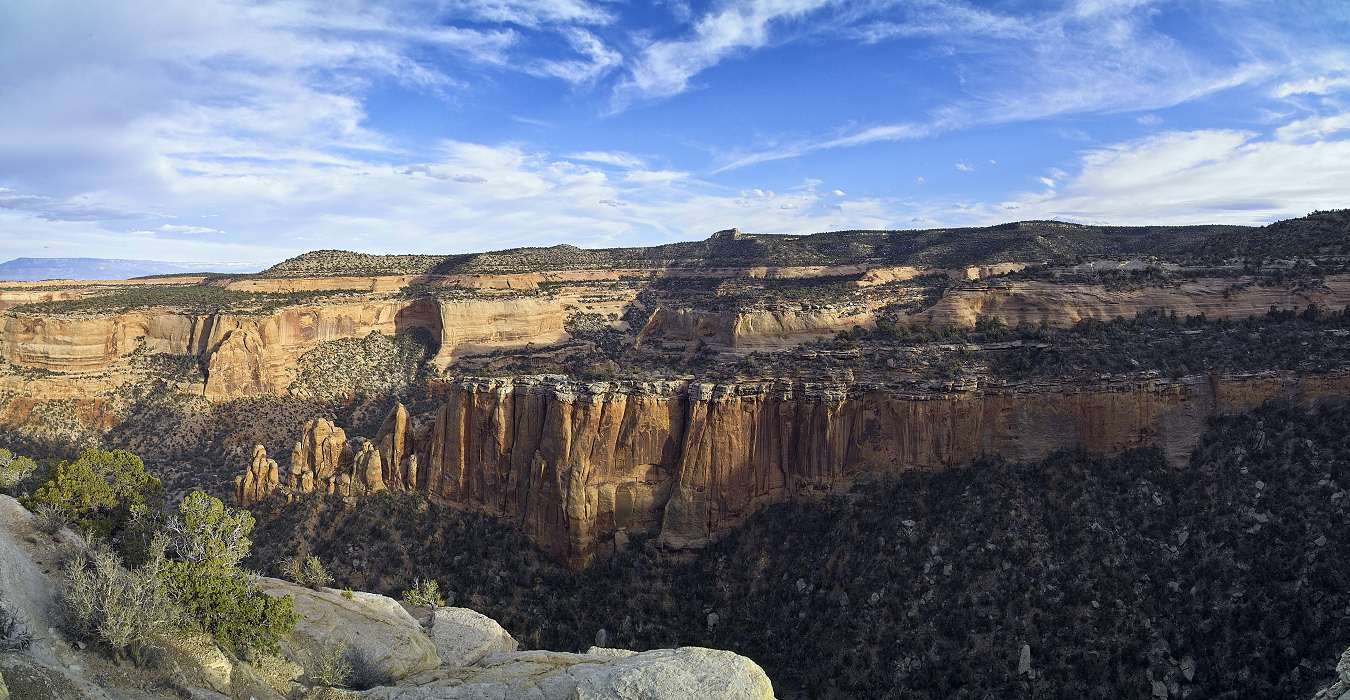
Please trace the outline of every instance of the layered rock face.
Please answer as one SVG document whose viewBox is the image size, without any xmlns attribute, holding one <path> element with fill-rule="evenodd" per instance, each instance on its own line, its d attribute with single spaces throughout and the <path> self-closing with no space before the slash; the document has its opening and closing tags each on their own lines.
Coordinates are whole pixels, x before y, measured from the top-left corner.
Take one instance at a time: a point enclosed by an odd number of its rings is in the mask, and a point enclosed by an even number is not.
<svg viewBox="0 0 1350 700">
<path fill-rule="evenodd" d="M 1079 448 L 1105 453 L 1155 444 L 1178 464 L 1188 456 L 1210 415 L 1249 409 L 1273 397 L 1306 402 L 1350 393 L 1350 373 L 1306 377 L 1285 373 L 1233 376 L 1115 379 L 1093 387 L 1075 383 L 974 381 L 964 384 L 909 386 L 831 385 L 772 381 L 707 384 L 680 382 L 579 383 L 553 377 L 459 380 L 444 384 L 445 399 L 428 428 L 413 436 L 406 408 L 395 407 L 381 433 L 360 452 L 372 456 L 349 471 L 351 486 L 323 487 L 335 472 L 310 466 L 325 448 L 343 465 L 342 449 L 322 446 L 320 436 L 341 433 L 327 421 L 315 422 L 308 430 L 288 484 L 292 490 L 358 495 L 389 487 L 416 489 L 437 500 L 513 519 L 549 553 L 577 568 L 609 553 L 632 533 L 649 533 L 674 548 L 701 546 L 766 504 L 838 490 L 870 475 L 917 469 L 943 469 L 993 454 L 1016 460 L 1036 459 L 1056 449 Z M 387 467 L 396 461 L 426 466 L 412 473 Z M 370 464 L 377 455 L 383 472 Z"/>
<path fill-rule="evenodd" d="M 534 378 L 453 382 L 436 418 L 427 453 L 424 489 L 431 497 L 514 518 L 548 551 L 578 567 L 611 549 L 617 533 L 654 532 L 670 547 L 697 546 L 738 523 L 761 505 L 840 488 L 869 474 L 960 465 L 984 455 L 1031 460 L 1057 449 L 1079 447 L 1099 453 L 1157 444 L 1178 463 L 1190 453 L 1209 415 L 1251 408 L 1272 397 L 1306 401 L 1350 392 L 1350 375 L 1305 378 L 1275 375 L 1122 380 L 1098 387 L 1055 384 L 913 387 L 819 386 L 797 383 L 751 382 L 721 385 L 668 383 L 587 385 Z"/>
<path fill-rule="evenodd" d="M 1182 317 L 1202 314 L 1209 318 L 1244 318 L 1265 313 L 1271 308 L 1298 309 L 1314 303 L 1326 308 L 1339 309 L 1350 303 L 1350 275 L 1330 275 L 1317 288 L 1307 289 L 1255 284 L 1251 279 L 1237 278 L 1198 279 L 1171 286 L 1159 286 L 1136 289 L 1111 290 L 1099 285 L 1067 284 L 1033 281 L 1006 282 L 958 287 L 949 291 L 932 308 L 914 316 L 911 322 L 971 327 L 979 316 L 998 318 L 1011 326 L 1021 323 L 1037 325 L 1043 322 L 1063 328 L 1085 319 L 1109 320 L 1118 316 L 1130 318 L 1141 312 L 1156 309 L 1173 312 Z"/>
<path fill-rule="evenodd" d="M 193 391 L 215 401 L 288 392 L 300 358 L 324 342 L 363 337 L 373 332 L 389 336 L 417 331 L 426 333 L 436 344 L 431 366 L 442 370 L 461 358 L 555 344 L 568 340 L 567 319 L 578 311 L 596 315 L 625 330 L 630 313 L 640 320 L 629 341 L 638 346 L 666 343 L 708 346 L 716 351 L 735 353 L 781 350 L 859 326 L 869 329 L 882 314 L 903 325 L 972 327 L 980 317 L 1001 319 L 1010 326 L 1023 322 L 1067 326 L 1087 318 L 1108 319 L 1154 309 L 1213 318 L 1241 318 L 1273 308 L 1298 309 L 1313 303 L 1336 310 L 1350 304 L 1350 275 L 1328 275 L 1314 288 L 1264 284 L 1242 277 L 1201 278 L 1167 286 L 1112 290 L 1100 285 L 1030 281 L 969 283 L 947 290 L 931 303 L 913 297 L 914 308 L 893 310 L 898 292 L 885 286 L 925 275 L 981 280 L 1021 268 L 1022 262 L 947 270 L 902 266 L 709 269 L 694 271 L 646 271 L 639 279 L 667 279 L 677 273 L 693 279 L 818 280 L 852 272 L 857 298 L 826 298 L 719 310 L 668 299 L 650 306 L 638 300 L 642 285 L 614 270 L 464 277 L 461 294 L 405 298 L 394 292 L 417 278 L 242 280 L 224 283 L 253 288 L 296 290 L 353 286 L 353 295 L 321 303 L 297 304 L 262 313 L 202 312 L 161 308 L 56 316 L 9 313 L 0 315 L 0 358 L 14 367 L 64 375 L 49 391 L 94 395 L 142 379 L 128 363 L 135 352 L 195 357 L 205 379 Z M 85 291 L 44 289 L 9 292 L 16 300 L 78 298 Z M 0 375 L 0 389 L 27 395 L 31 376 Z"/>
</svg>

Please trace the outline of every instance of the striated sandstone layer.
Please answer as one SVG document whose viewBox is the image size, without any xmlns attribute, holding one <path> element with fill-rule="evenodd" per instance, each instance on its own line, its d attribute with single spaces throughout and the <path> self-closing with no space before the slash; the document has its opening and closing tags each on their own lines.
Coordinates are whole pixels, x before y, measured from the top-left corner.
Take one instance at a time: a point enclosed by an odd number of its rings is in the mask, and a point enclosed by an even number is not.
<svg viewBox="0 0 1350 700">
<path fill-rule="evenodd" d="M 637 317 L 630 342 L 640 347 L 668 347 L 741 353 L 780 350 L 856 327 L 871 327 L 882 314 L 902 324 L 971 327 L 980 316 L 998 318 L 1013 326 L 1020 322 L 1067 326 L 1084 319 L 1108 319 L 1154 309 L 1234 319 L 1264 313 L 1272 307 L 1301 308 L 1313 303 L 1338 309 L 1350 304 L 1350 275 L 1329 275 L 1313 288 L 1258 284 L 1246 278 L 1209 278 L 1136 289 L 1111 289 L 1098 285 L 1025 281 L 965 284 L 949 290 L 927 309 L 891 312 L 898 292 L 879 286 L 924 272 L 918 268 L 877 268 L 858 281 L 859 297 L 813 299 L 718 310 L 666 300 L 654 303 L 639 300 L 639 286 L 587 287 L 585 277 L 612 277 L 615 272 L 523 273 L 541 278 L 535 281 L 515 279 L 521 275 L 472 275 L 485 291 L 408 298 L 379 292 L 297 304 L 263 312 L 195 312 L 165 307 L 106 313 L 45 316 L 12 312 L 0 315 L 0 360 L 19 369 L 68 374 L 79 388 L 56 387 L 56 393 L 90 394 L 138 380 L 126 365 L 137 352 L 195 357 L 204 378 L 197 392 L 212 400 L 287 393 L 300 358 L 324 342 L 363 337 L 373 332 L 389 335 L 423 331 L 437 344 L 431 366 L 442 370 L 462 357 L 549 346 L 569 340 L 568 323 L 575 313 L 593 314 L 619 329 Z M 835 268 L 740 269 L 744 277 L 806 278 L 838 272 Z M 241 280 L 277 291 L 309 288 L 307 279 Z M 356 279 L 370 291 L 407 283 L 411 277 Z M 0 376 L 0 389 L 29 394 L 28 377 Z M 1018 263 L 960 272 L 961 276 L 1000 274 Z M 555 286 L 528 293 L 510 290 L 545 281 Z M 700 275 L 730 274 L 726 269 L 696 270 Z M 44 289 L 13 292 L 21 295 L 58 293 Z M 336 283 L 328 278 L 316 278 L 314 284 Z"/>
<path fill-rule="evenodd" d="M 1130 318 L 1141 312 L 1156 309 L 1171 311 L 1182 317 L 1203 314 L 1209 318 L 1244 318 L 1265 313 L 1272 308 L 1297 309 L 1315 303 L 1325 308 L 1340 309 L 1350 304 L 1350 275 L 1329 275 L 1317 288 L 1301 289 L 1272 285 L 1264 286 L 1246 278 L 1212 278 L 1182 282 L 1175 285 L 1113 290 L 1100 285 L 1064 284 L 1036 281 L 1003 282 L 994 284 L 962 286 L 948 291 L 933 307 L 912 317 L 912 321 L 936 325 L 973 326 L 978 316 L 998 317 L 1011 326 L 1024 322 L 1033 325 L 1044 322 L 1054 326 L 1070 326 L 1084 319 L 1109 320 L 1118 316 Z"/>
<path fill-rule="evenodd" d="M 1080 447 L 1095 452 L 1113 452 L 1139 446 L 1159 445 L 1175 463 L 1187 457 L 1209 416 L 1251 408 L 1272 397 L 1304 401 L 1350 394 L 1350 373 L 1307 377 L 1274 373 L 1247 376 L 1116 379 L 1094 387 L 1066 383 L 1000 384 L 930 387 L 829 386 L 767 381 L 717 385 L 674 382 L 586 384 L 541 377 L 451 382 L 425 445 L 425 468 L 418 486 L 434 499 L 516 519 L 548 552 L 579 567 L 611 549 L 617 533 L 649 532 L 674 547 L 697 546 L 731 527 L 764 504 L 841 488 L 870 474 L 915 469 L 942 469 L 991 454 L 1017 460 L 1038 458 L 1055 449 Z"/>
</svg>

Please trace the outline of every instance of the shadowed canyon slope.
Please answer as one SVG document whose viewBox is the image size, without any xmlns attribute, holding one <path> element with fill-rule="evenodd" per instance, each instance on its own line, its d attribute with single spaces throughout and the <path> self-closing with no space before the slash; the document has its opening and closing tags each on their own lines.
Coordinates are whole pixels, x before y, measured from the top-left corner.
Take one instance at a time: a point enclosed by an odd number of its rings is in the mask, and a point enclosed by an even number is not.
<svg viewBox="0 0 1350 700">
<path fill-rule="evenodd" d="M 152 463 L 189 465 L 170 484 L 207 483 L 246 502 L 313 491 L 350 499 L 381 490 L 417 490 L 437 500 L 514 519 L 552 555 L 579 567 L 644 532 L 675 548 L 703 545 L 765 504 L 831 492 L 872 473 L 943 469 L 989 454 L 1029 460 L 1068 446 L 1104 453 L 1157 444 L 1177 464 L 1189 454 L 1207 418 L 1280 397 L 1306 403 L 1348 394 L 1350 323 L 1340 311 L 1350 304 L 1350 213 L 1325 212 L 1264 227 L 1093 227 L 1034 221 L 982 229 L 763 236 L 725 230 L 704 241 L 645 248 L 585 250 L 564 246 L 453 256 L 375 256 L 319 250 L 253 275 L 66 285 L 16 284 L 0 290 L 0 419 L 19 441 L 75 446 L 113 437 L 136 446 Z M 190 473 L 206 464 L 228 465 L 223 473 Z M 1268 353 L 1276 337 L 1289 352 Z"/>
</svg>

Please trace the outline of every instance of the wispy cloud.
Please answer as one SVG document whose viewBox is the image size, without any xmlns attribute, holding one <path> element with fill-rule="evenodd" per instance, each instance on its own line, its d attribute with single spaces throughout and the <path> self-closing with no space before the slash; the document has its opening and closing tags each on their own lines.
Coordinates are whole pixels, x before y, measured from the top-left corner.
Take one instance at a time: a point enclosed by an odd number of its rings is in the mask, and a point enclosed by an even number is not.
<svg viewBox="0 0 1350 700">
<path fill-rule="evenodd" d="M 1248 130 L 1204 129 L 1166 132 L 1085 152 L 1074 175 L 1060 173 L 1061 183 L 1048 177 L 1040 178 L 1045 190 L 1018 195 L 1002 202 L 983 204 L 963 212 L 945 211 L 949 221 L 956 223 L 991 223 L 1013 219 L 1049 218 L 1086 223 L 1140 224 L 1259 223 L 1306 214 L 1313 210 L 1346 206 L 1345 182 L 1350 182 L 1350 138 L 1332 138 L 1329 132 L 1301 142 L 1272 137 Z"/>
<path fill-rule="evenodd" d="M 544 60 L 530 66 L 527 71 L 533 74 L 557 78 L 576 84 L 592 83 L 622 64 L 622 55 L 607 46 L 596 36 L 590 32 L 579 28 L 568 28 L 561 33 L 581 58 Z"/>
<path fill-rule="evenodd" d="M 621 109 L 636 101 L 670 96 L 687 91 L 694 76 L 741 50 L 762 48 L 770 43 L 773 36 L 772 25 L 798 19 L 829 4 L 829 0 L 748 0 L 744 2 L 724 5 L 697 20 L 690 35 L 685 38 L 652 42 L 645 47 L 631 67 L 630 74 L 615 90 L 614 108 Z"/>
<path fill-rule="evenodd" d="M 1279 99 L 1297 95 L 1325 95 L 1350 89 L 1350 74 L 1343 75 L 1321 75 L 1296 81 L 1283 82 L 1276 86 L 1272 94 Z"/>
<path fill-rule="evenodd" d="M 614 14 L 602 5 L 584 0 L 458 0 L 449 8 L 464 16 L 481 21 L 511 23 L 532 28 L 551 23 L 595 25 L 609 24 L 615 20 Z"/>
<path fill-rule="evenodd" d="M 1064 115 L 1162 109 L 1270 77 L 1275 69 L 1258 58 L 1248 57 L 1232 62 L 1216 61 L 1187 50 L 1184 44 L 1157 30 L 1151 22 L 1153 1 L 1079 2 L 1028 16 L 1003 15 L 957 2 L 893 3 L 909 14 L 899 20 L 856 23 L 850 31 L 868 42 L 887 42 L 919 37 L 938 42 L 958 67 L 963 59 L 978 61 L 978 68 L 958 73 L 964 97 L 933 110 L 928 119 L 860 127 L 845 132 L 730 151 L 714 172 L 721 172 L 821 151 L 884 142 L 906 141 L 979 126 L 1045 119 Z"/>
<path fill-rule="evenodd" d="M 645 168 L 645 161 L 635 155 L 620 151 L 583 151 L 565 155 L 568 159 L 595 163 L 628 169 Z"/>
</svg>

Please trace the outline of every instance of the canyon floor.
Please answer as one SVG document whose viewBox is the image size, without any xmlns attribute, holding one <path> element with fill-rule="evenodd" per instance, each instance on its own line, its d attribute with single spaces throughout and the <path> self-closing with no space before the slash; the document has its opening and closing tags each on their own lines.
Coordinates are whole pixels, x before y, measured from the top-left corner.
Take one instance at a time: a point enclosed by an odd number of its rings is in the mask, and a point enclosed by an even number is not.
<svg viewBox="0 0 1350 700">
<path fill-rule="evenodd" d="M 1035 220 L 979 229 L 766 235 L 721 231 L 702 241 L 600 251 L 561 246 L 445 256 L 380 256 L 316 250 L 252 275 L 202 274 L 103 282 L 31 282 L 0 285 L 0 445 L 38 458 L 70 458 L 88 446 L 126 448 L 141 456 L 175 498 L 196 487 L 251 510 L 260 521 L 251 566 L 267 573 L 298 551 L 317 554 L 345 586 L 388 593 L 432 577 L 464 604 L 492 615 L 525 646 L 575 649 L 616 644 L 638 649 L 697 644 L 732 650 L 763 665 L 781 697 L 1284 697 L 1307 695 L 1329 680 L 1350 636 L 1347 587 L 1345 399 L 1350 398 L 1350 210 L 1256 226 L 1096 227 Z"/>
</svg>

